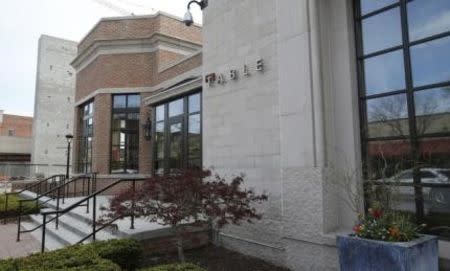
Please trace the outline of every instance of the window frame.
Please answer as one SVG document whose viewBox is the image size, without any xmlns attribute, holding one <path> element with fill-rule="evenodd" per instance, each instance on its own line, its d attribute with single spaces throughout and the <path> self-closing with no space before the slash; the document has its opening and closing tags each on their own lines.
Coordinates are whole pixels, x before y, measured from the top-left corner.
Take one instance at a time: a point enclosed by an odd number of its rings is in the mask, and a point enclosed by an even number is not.
<svg viewBox="0 0 450 271">
<path fill-rule="evenodd" d="M 188 168 L 189 158 L 189 148 L 188 144 L 189 132 L 189 116 L 200 114 L 200 155 L 199 159 L 200 165 L 203 165 L 203 113 L 202 92 L 202 88 L 200 87 L 159 102 L 152 105 L 152 123 L 155 125 L 152 125 L 152 175 L 158 175 L 158 173 L 155 165 L 159 160 L 162 164 L 162 175 L 170 174 L 170 160 L 169 147 L 170 141 L 168 140 L 170 125 L 177 119 L 182 119 L 182 134 L 181 151 L 182 155 L 181 160 L 182 169 Z M 156 131 L 157 123 L 159 123 L 163 122 L 164 135 L 163 150 L 164 155 L 163 159 L 157 159 L 157 151 Z M 175 116 L 169 117 L 169 103 L 180 99 L 183 99 L 183 114 Z M 198 94 L 199 96 L 199 111 L 189 113 L 189 97 Z M 160 106 L 164 106 L 164 121 L 156 121 L 156 109 Z"/>
<path fill-rule="evenodd" d="M 94 126 L 95 102 L 93 99 L 84 103 L 78 107 L 80 114 L 79 122 L 81 129 L 79 144 L 78 148 L 77 171 L 80 173 L 92 173 L 93 148 Z M 87 127 L 86 123 L 89 123 L 90 119 L 92 122 L 92 128 L 86 132 L 85 130 Z M 89 138 L 91 138 L 91 148 L 88 147 L 89 142 Z M 85 109 L 88 105 L 88 114 L 87 115 Z M 90 168 L 90 172 L 88 172 L 87 168 Z M 89 156 L 88 151 L 91 151 Z M 91 107 L 91 113 L 89 111 Z"/>
<path fill-rule="evenodd" d="M 415 97 L 415 94 L 424 91 L 450 86 L 450 81 L 437 82 L 430 84 L 418 86 L 414 86 L 413 76 L 412 57 L 411 55 L 412 47 L 429 42 L 450 37 L 450 31 L 432 35 L 412 41 L 410 41 L 410 36 L 408 20 L 408 4 L 411 0 L 399 0 L 395 3 L 386 6 L 362 15 L 361 12 L 361 0 L 354 0 L 354 24 L 358 90 L 358 98 L 360 121 L 361 152 L 363 169 L 363 176 L 364 180 L 368 180 L 368 155 L 367 150 L 370 142 L 376 142 L 402 140 L 408 141 L 410 146 L 410 155 L 413 165 L 413 182 L 410 186 L 414 188 L 416 209 L 415 215 L 418 222 L 423 222 L 425 216 L 424 209 L 423 188 L 432 186 L 421 182 L 420 149 L 421 140 L 425 139 L 440 138 L 450 138 L 450 132 L 441 131 L 430 133 L 418 133 Z M 405 95 L 407 102 L 407 114 L 409 129 L 409 134 L 405 135 L 369 137 L 369 123 L 367 113 L 368 112 L 367 101 L 374 99 L 385 97 L 389 97 L 399 94 Z M 380 56 L 397 51 L 397 49 L 403 51 L 405 83 L 405 88 L 375 94 L 367 95 L 365 73 L 365 60 L 373 57 Z M 363 31 L 362 24 L 363 20 L 396 8 L 400 8 L 400 23 L 402 39 L 401 44 L 370 53 L 364 55 Z"/>
<path fill-rule="evenodd" d="M 141 120 L 140 115 L 141 111 L 142 101 L 141 93 L 119 93 L 111 95 L 111 126 L 110 133 L 111 131 L 109 150 L 110 163 L 109 170 L 110 174 L 139 174 L 139 154 L 140 128 Z M 125 137 L 125 146 L 124 161 L 121 172 L 113 172 L 113 170 L 120 170 L 118 169 L 113 169 L 113 147 L 119 147 L 120 151 L 120 145 L 115 145 L 113 141 L 113 136 L 115 132 L 119 132 L 124 129 L 127 133 L 125 134 L 135 134 L 137 138 L 136 166 L 135 171 L 136 169 L 136 173 L 132 173 L 126 172 L 132 164 L 128 162 L 128 157 L 127 153 L 129 141 Z M 128 129 L 126 126 L 127 122 L 125 122 L 125 128 L 123 129 L 116 130 L 114 126 L 114 114 L 125 114 L 125 121 L 128 121 L 128 115 L 134 114 L 138 114 L 138 125 L 136 129 Z M 125 107 L 121 107 L 117 108 L 114 107 L 114 98 L 118 96 L 125 96 Z M 139 107 L 129 107 L 129 97 L 137 95 L 140 99 Z"/>
</svg>

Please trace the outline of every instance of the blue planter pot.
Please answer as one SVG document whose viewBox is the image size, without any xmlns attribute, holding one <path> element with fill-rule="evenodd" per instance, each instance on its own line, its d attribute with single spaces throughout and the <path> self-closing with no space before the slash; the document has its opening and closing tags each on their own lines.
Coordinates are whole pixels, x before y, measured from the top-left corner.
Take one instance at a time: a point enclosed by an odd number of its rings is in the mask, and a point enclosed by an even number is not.
<svg viewBox="0 0 450 271">
<path fill-rule="evenodd" d="M 365 239 L 346 235 L 337 237 L 337 242 L 341 271 L 438 271 L 438 240 L 436 236 L 422 235 L 419 238 L 409 242 L 388 242 Z"/>
</svg>

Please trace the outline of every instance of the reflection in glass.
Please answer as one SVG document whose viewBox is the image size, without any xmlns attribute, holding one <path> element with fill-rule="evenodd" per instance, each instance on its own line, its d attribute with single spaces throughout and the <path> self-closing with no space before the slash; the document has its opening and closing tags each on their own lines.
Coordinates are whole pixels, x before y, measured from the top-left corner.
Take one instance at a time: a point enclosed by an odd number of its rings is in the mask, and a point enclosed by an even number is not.
<svg viewBox="0 0 450 271">
<path fill-rule="evenodd" d="M 126 95 L 115 95 L 113 99 L 113 107 L 116 108 L 126 108 Z"/>
<path fill-rule="evenodd" d="M 169 117 L 177 116 L 183 114 L 184 110 L 183 101 L 183 99 L 179 99 L 169 103 Z"/>
<path fill-rule="evenodd" d="M 155 174 L 166 174 L 176 172 L 181 169 L 188 167 L 201 167 L 201 94 L 197 93 L 166 103 L 155 108 L 156 113 L 155 118 L 156 122 L 154 131 L 155 144 L 154 158 L 153 156 Z M 167 108 L 168 118 L 164 118 L 164 108 Z"/>
<path fill-rule="evenodd" d="M 189 104 L 189 113 L 199 112 L 200 110 L 200 94 L 196 94 L 189 96 L 188 102 Z"/>
<path fill-rule="evenodd" d="M 163 105 L 161 105 L 156 107 L 156 121 L 160 121 L 164 120 L 165 116 L 165 106 Z"/>
<path fill-rule="evenodd" d="M 180 169 L 182 166 L 181 162 L 182 163 L 181 159 L 182 153 L 181 154 L 182 148 L 182 135 L 181 133 L 182 127 L 181 123 L 178 123 L 170 125 L 170 139 L 169 144 L 170 146 L 169 150 L 170 166 L 171 169 Z"/>
<path fill-rule="evenodd" d="M 404 63 L 402 50 L 398 50 L 393 52 L 378 56 L 369 58 L 365 60 L 365 73 L 366 95 L 374 94 L 391 91 L 405 89 L 405 84 Z"/>
<path fill-rule="evenodd" d="M 80 107 L 81 109 L 80 115 L 81 117 L 81 123 L 80 128 L 81 126 L 81 135 L 79 143 L 78 154 L 78 166 L 77 171 L 81 173 L 86 173 L 90 172 L 91 168 L 92 160 L 92 148 L 93 128 L 94 122 L 93 118 L 94 106 L 94 102 L 92 101 Z"/>
<path fill-rule="evenodd" d="M 392 47 L 402 44 L 401 20 L 400 19 L 400 8 L 394 8 L 363 20 L 362 23 L 362 30 L 364 53 L 365 55 L 371 53 Z"/>
<path fill-rule="evenodd" d="M 427 138 L 421 139 L 419 143 L 420 161 L 423 168 L 433 174 L 432 182 L 441 184 L 443 187 L 436 187 L 428 188 L 428 193 L 424 193 L 425 221 L 428 226 L 430 233 L 437 234 L 447 237 L 450 237 L 450 231 L 448 227 L 450 226 L 450 168 L 450 137 L 442 137 L 440 138 Z"/>
<path fill-rule="evenodd" d="M 450 132 L 450 86 L 448 87 L 431 89 L 415 92 L 414 97 L 415 95 L 416 124 L 418 134 L 426 134 L 444 132 Z"/>
<path fill-rule="evenodd" d="M 368 142 L 366 145 L 366 153 L 367 157 L 366 162 L 367 180 L 387 180 L 398 174 L 402 171 L 411 168 L 411 147 L 409 141 L 405 140 L 392 140 L 388 141 L 378 141 Z"/>
<path fill-rule="evenodd" d="M 445 32 L 450 31 L 450 1 L 446 0 L 415 0 L 413 1 L 409 1 L 407 8 L 408 8 L 408 19 L 410 40 L 413 41 Z"/>
<path fill-rule="evenodd" d="M 372 99 L 367 100 L 367 109 L 368 131 L 369 138 L 395 136 L 403 136 L 409 134 L 408 113 L 406 95 L 402 94 Z"/>
<path fill-rule="evenodd" d="M 126 107 L 132 108 L 136 108 L 140 107 L 140 95 L 128 95 L 128 106 Z"/>
<path fill-rule="evenodd" d="M 379 9 L 384 7 L 395 3 L 399 1 L 397 0 L 361 0 L 361 14 L 363 15 L 368 13 Z"/>
<path fill-rule="evenodd" d="M 138 169 L 139 132 L 140 106 L 140 95 L 129 94 L 127 95 L 118 95 L 114 96 L 114 106 L 112 114 L 113 123 L 112 124 L 111 160 L 111 173 L 137 173 Z"/>
<path fill-rule="evenodd" d="M 200 114 L 196 114 L 194 115 L 190 115 L 189 118 L 189 134 L 200 134 Z"/>
<path fill-rule="evenodd" d="M 447 37 L 414 46 L 411 47 L 411 56 L 413 79 L 414 86 L 421 86 L 436 83 L 447 81 L 450 81 L 450 37 Z"/>
</svg>

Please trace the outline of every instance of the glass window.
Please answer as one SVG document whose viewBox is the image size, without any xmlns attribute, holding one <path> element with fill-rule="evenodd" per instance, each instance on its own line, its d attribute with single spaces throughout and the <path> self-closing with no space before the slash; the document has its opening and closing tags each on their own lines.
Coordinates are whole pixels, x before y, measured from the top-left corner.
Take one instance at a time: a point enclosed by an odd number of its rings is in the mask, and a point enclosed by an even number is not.
<svg viewBox="0 0 450 271">
<path fill-rule="evenodd" d="M 155 107 L 155 119 L 156 124 L 154 130 L 154 170 L 155 174 L 165 174 L 189 167 L 201 168 L 201 94 L 197 93 Z M 168 119 L 163 117 L 169 115 Z"/>
<path fill-rule="evenodd" d="M 366 93 L 368 95 L 391 91 L 400 90 L 405 88 L 405 80 L 403 56 L 402 50 L 398 50 L 393 52 L 374 57 L 369 58 L 365 60 L 365 71 Z"/>
<path fill-rule="evenodd" d="M 388 180 L 395 176 L 403 176 L 400 178 L 407 178 L 404 171 L 411 169 L 411 146 L 409 140 L 391 140 L 387 141 L 372 141 L 367 143 L 365 147 L 366 155 L 366 178 L 369 180 L 382 180 L 380 179 Z"/>
<path fill-rule="evenodd" d="M 113 107 L 116 108 L 126 108 L 126 95 L 115 95 L 113 101 Z"/>
<path fill-rule="evenodd" d="M 363 45 L 364 49 L 364 54 L 368 54 L 371 53 L 399 45 L 401 45 L 402 41 L 401 23 L 400 16 L 400 8 L 395 8 L 389 10 L 382 13 L 377 16 L 373 16 L 363 20 L 362 23 Z"/>
<path fill-rule="evenodd" d="M 450 31 L 450 17 L 449 13 L 450 7 L 450 1 L 446 0 L 415 0 L 409 2 L 407 7 L 408 9 L 409 36 L 411 41 L 417 40 L 438 34 L 445 32 Z"/>
<path fill-rule="evenodd" d="M 412 69 L 414 86 L 422 86 L 441 82 L 450 81 L 450 36 L 448 37 L 439 39 L 417 45 L 411 47 L 411 53 Z"/>
<path fill-rule="evenodd" d="M 193 113 L 201 111 L 200 110 L 200 94 L 197 94 L 189 96 L 189 113 Z"/>
<path fill-rule="evenodd" d="M 183 107 L 184 101 L 183 99 L 179 99 L 169 103 L 169 117 L 172 117 L 177 116 L 183 114 L 184 110 L 184 105 Z"/>
<path fill-rule="evenodd" d="M 416 126 L 418 134 L 446 133 L 450 132 L 450 87 L 443 88 L 437 88 L 415 92 L 414 96 L 415 98 Z"/>
<path fill-rule="evenodd" d="M 113 97 L 114 103 L 114 107 L 112 111 L 112 130 L 111 153 L 111 173 L 118 174 L 131 174 L 138 173 L 139 141 L 140 97 L 139 95 L 133 94 L 129 94 L 125 95 L 116 95 Z"/>
<path fill-rule="evenodd" d="M 156 121 L 160 121 L 164 120 L 165 116 L 165 110 L 164 105 L 163 105 L 156 107 Z"/>
<path fill-rule="evenodd" d="M 361 11 L 362 15 L 372 12 L 387 6 L 395 3 L 399 1 L 397 0 L 361 0 L 360 5 L 361 3 Z"/>
<path fill-rule="evenodd" d="M 130 95 L 126 96 L 128 97 L 128 102 L 127 107 L 132 108 L 139 108 L 140 106 L 140 95 Z"/>
<path fill-rule="evenodd" d="M 408 113 L 406 95 L 400 94 L 401 95 L 396 95 L 372 99 L 367 100 L 367 110 L 368 132 L 369 138 L 400 136 L 408 135 L 409 131 L 408 118 Z"/>
<path fill-rule="evenodd" d="M 450 171 L 450 61 L 450 1 L 441 0 L 382 1 L 368 0 L 360 0 L 361 12 L 356 18 L 358 44 L 358 50 L 364 47 L 364 51 L 358 51 L 358 67 L 359 77 L 365 84 L 361 90 L 360 105 L 367 115 L 361 116 L 362 126 L 368 129 L 363 131 L 364 169 L 365 180 L 377 180 L 384 179 L 401 181 L 404 185 L 392 189 L 399 191 L 397 206 L 399 210 L 409 213 L 417 220 L 428 225 L 426 230 L 431 233 L 450 238 L 450 181 L 448 176 Z M 395 50 L 396 45 L 400 45 L 407 51 Z M 367 53 L 378 52 L 375 57 L 367 56 Z M 371 12 L 384 7 L 388 7 L 381 12 Z M 409 42 L 403 34 L 409 32 Z M 413 185 L 418 182 L 417 190 Z"/>
<path fill-rule="evenodd" d="M 80 173 L 90 173 L 92 169 L 92 150 L 93 128 L 94 120 L 93 122 L 94 114 L 93 116 L 94 108 L 94 102 L 92 101 L 84 105 L 80 106 L 80 126 L 81 130 L 80 133 L 80 137 L 78 149 L 77 170 Z"/>
</svg>

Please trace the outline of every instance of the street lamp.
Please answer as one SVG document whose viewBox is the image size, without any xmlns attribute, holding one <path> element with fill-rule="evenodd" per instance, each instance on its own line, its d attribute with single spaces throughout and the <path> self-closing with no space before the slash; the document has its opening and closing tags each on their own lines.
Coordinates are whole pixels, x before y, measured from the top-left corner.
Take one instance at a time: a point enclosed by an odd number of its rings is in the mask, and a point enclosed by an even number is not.
<svg viewBox="0 0 450 271">
<path fill-rule="evenodd" d="M 185 25 L 189 27 L 190 26 L 194 23 L 192 13 L 191 15 L 190 8 L 191 4 L 195 3 L 199 5 L 202 10 L 208 6 L 208 0 L 203 0 L 199 1 L 193 0 L 189 2 L 187 6 L 187 12 L 185 13 L 183 21 L 184 21 Z"/>
<path fill-rule="evenodd" d="M 71 143 L 74 135 L 68 134 L 65 136 L 68 144 L 67 151 L 67 156 L 66 173 L 66 179 L 70 178 L 69 177 L 69 169 L 70 159 Z"/>
</svg>

